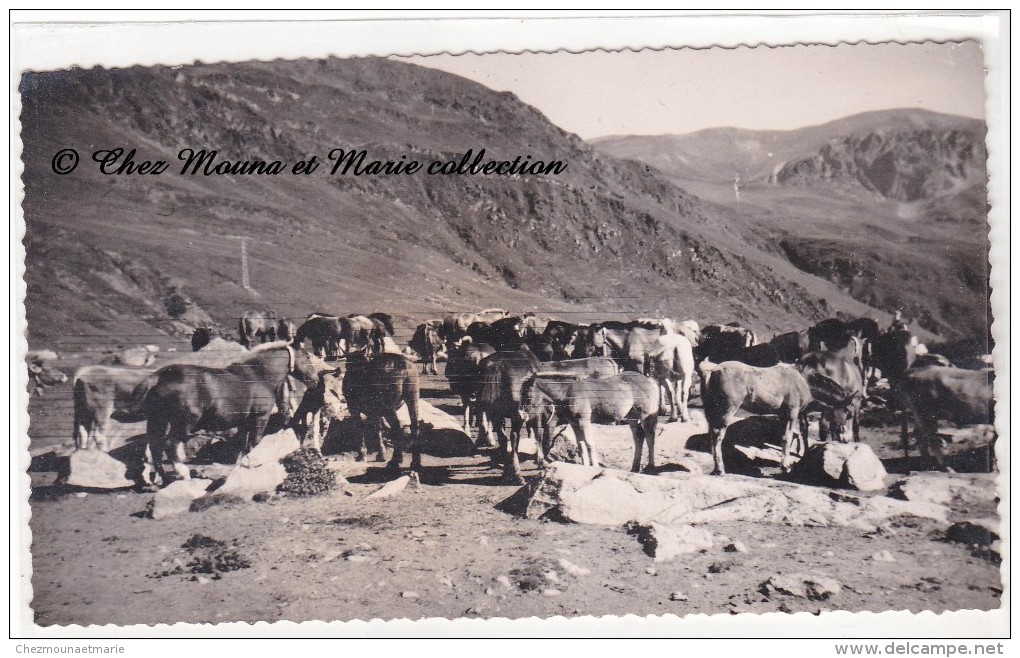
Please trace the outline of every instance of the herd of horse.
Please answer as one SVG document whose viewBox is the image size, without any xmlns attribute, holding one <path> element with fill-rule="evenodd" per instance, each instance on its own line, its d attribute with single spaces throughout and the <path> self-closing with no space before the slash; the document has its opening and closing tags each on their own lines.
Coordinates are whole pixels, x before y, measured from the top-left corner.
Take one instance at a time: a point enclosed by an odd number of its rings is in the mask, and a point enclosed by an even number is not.
<svg viewBox="0 0 1020 658">
<path fill-rule="evenodd" d="M 805 330 L 780 334 L 765 342 L 737 323 L 700 327 L 697 322 L 654 319 L 577 323 L 488 309 L 477 313 L 459 313 L 419 323 L 404 353 L 394 347 L 392 317 L 384 313 L 345 316 L 313 313 L 299 326 L 270 312 L 248 312 L 239 320 L 238 338 L 250 350 L 225 368 L 177 364 L 124 376 L 95 365 L 77 372 L 74 383 L 76 446 L 84 449 L 92 438 L 102 450 L 105 421 L 146 421 L 146 458 L 141 477 L 145 485 L 165 484 L 164 453 L 178 478 L 189 478 L 183 445 L 195 431 L 236 431 L 241 455 L 260 441 L 275 414 L 302 437 L 306 445 L 319 450 L 330 421 L 350 415 L 363 420 L 359 459 L 367 459 L 366 435 L 373 435 L 378 461 L 386 461 L 385 433 L 393 434 L 390 468 L 401 468 L 405 448 L 412 453 L 411 469 L 421 468 L 420 373 L 438 375 L 437 362 L 446 359 L 445 375 L 452 393 L 463 401 L 463 430 L 476 432 L 478 443 L 496 446 L 494 457 L 508 482 L 522 483 L 518 451 L 525 428 L 536 437 L 536 464 L 543 467 L 558 427 L 571 426 L 583 463 L 600 464 L 592 424 L 629 423 L 634 441 L 633 471 L 641 470 L 646 445 L 647 468 L 655 469 L 655 441 L 660 414 L 668 413 L 670 421 L 690 421 L 688 403 L 697 378 L 712 445 L 715 474 L 725 473 L 722 448 L 726 430 L 739 412 L 776 415 L 784 424 L 782 469 L 787 470 L 807 446 L 809 414 L 819 414 L 819 439 L 859 440 L 860 414 L 870 388 L 884 378 L 886 405 L 900 410 L 903 450 L 908 453 L 908 416 L 914 416 L 921 456 L 947 467 L 937 432 L 939 418 L 968 424 L 992 422 L 992 370 L 959 368 L 924 349 L 900 321 L 883 331 L 873 319 L 825 320 Z M 199 329 L 193 338 L 193 349 L 200 350 L 211 340 L 208 330 Z M 408 443 L 396 414 L 405 406 L 410 420 Z"/>
</svg>

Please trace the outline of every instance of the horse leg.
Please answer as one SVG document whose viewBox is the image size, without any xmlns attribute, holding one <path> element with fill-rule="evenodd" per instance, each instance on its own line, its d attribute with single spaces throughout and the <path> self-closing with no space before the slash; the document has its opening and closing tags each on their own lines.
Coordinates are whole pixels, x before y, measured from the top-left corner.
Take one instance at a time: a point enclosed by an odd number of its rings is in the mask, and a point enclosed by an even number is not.
<svg viewBox="0 0 1020 658">
<path fill-rule="evenodd" d="M 644 441 L 647 446 L 648 454 L 648 459 L 647 470 L 651 471 L 655 469 L 655 442 L 658 419 L 656 415 L 652 414 L 644 418 L 640 423 L 640 429 L 643 435 Z"/>
<path fill-rule="evenodd" d="M 148 485 L 161 486 L 165 480 L 165 474 L 162 462 L 162 457 L 166 440 L 166 436 L 169 423 L 164 418 L 151 418 L 147 420 L 146 437 L 146 446 L 140 478 L 142 485 Z"/>
<path fill-rule="evenodd" d="M 689 402 L 690 392 L 693 382 L 693 376 L 689 373 L 685 373 L 680 382 L 678 382 L 679 390 L 681 420 L 684 422 L 690 422 Z"/>
<path fill-rule="evenodd" d="M 730 412 L 723 417 L 721 426 L 713 429 L 710 422 L 709 434 L 712 439 L 712 448 L 714 464 L 714 469 L 711 474 L 714 475 L 725 475 L 725 469 L 722 448 L 728 425 L 732 422 L 735 412 Z"/>
<path fill-rule="evenodd" d="M 528 421 L 526 426 L 529 434 L 533 436 L 536 444 L 535 459 L 536 466 L 540 468 L 544 467 L 545 463 L 546 446 L 544 444 L 548 434 L 548 426 L 544 419 L 532 419 Z"/>
<path fill-rule="evenodd" d="M 599 466 L 598 456 L 590 437 L 592 433 L 591 422 L 586 419 L 578 419 L 571 424 L 577 437 L 578 444 L 582 459 L 582 464 L 589 464 L 593 466 Z"/>
<path fill-rule="evenodd" d="M 636 473 L 640 472 L 640 468 L 642 452 L 644 441 L 644 437 L 637 421 L 630 421 L 629 423 L 634 444 L 634 453 L 631 471 Z"/>
<path fill-rule="evenodd" d="M 510 484 L 522 484 L 524 483 L 521 471 L 518 453 L 523 422 L 519 418 L 511 419 L 510 446 L 510 453 L 509 458 L 504 469 L 504 477 Z"/>
<path fill-rule="evenodd" d="M 504 419 L 498 417 L 490 419 L 492 427 L 492 433 L 496 434 L 497 442 L 497 448 L 492 452 L 491 462 L 493 467 L 498 467 L 502 466 L 507 455 L 508 440 L 505 433 L 504 423 Z"/>
<path fill-rule="evenodd" d="M 392 457 L 387 466 L 389 470 L 400 470 L 404 454 L 402 429 L 396 414 L 395 410 L 386 412 L 385 416 L 386 422 L 391 426 L 391 434 L 393 446 Z M 380 417 L 380 429 L 382 419 Z M 380 455 L 385 454 L 380 451 Z"/>
<path fill-rule="evenodd" d="M 185 464 L 186 458 L 184 447 L 184 443 L 188 438 L 190 433 L 189 428 L 187 423 L 179 422 L 181 423 L 171 423 L 169 435 L 169 440 L 166 445 L 166 453 L 171 463 L 173 469 L 180 479 L 185 480 L 190 480 L 190 471 Z"/>
<path fill-rule="evenodd" d="M 783 453 L 781 465 L 783 473 L 788 473 L 792 466 L 792 459 L 790 453 L 790 449 L 792 444 L 795 439 L 794 432 L 794 425 L 796 421 L 796 415 L 791 415 L 786 421 L 786 425 L 784 430 L 783 447 Z"/>
<path fill-rule="evenodd" d="M 467 396 L 461 395 L 463 412 L 462 417 L 462 427 L 464 432 L 470 436 L 470 429 L 472 417 L 470 400 Z"/>
<path fill-rule="evenodd" d="M 375 419 L 374 427 L 376 431 L 378 453 L 377 451 L 376 462 L 382 463 L 387 461 L 386 453 L 386 449 L 384 441 L 383 422 L 383 417 L 380 416 Z M 391 431 L 398 434 L 402 431 L 399 422 L 391 425 Z M 399 443 L 399 441 L 394 441 L 395 450 Z"/>
<path fill-rule="evenodd" d="M 676 388 L 676 381 L 667 376 L 660 384 L 660 395 L 663 388 L 665 389 L 667 397 L 669 401 L 670 411 L 669 422 L 676 422 L 678 419 L 678 413 L 679 409 L 678 398 Z M 663 405 L 660 402 L 660 412 Z"/>
</svg>

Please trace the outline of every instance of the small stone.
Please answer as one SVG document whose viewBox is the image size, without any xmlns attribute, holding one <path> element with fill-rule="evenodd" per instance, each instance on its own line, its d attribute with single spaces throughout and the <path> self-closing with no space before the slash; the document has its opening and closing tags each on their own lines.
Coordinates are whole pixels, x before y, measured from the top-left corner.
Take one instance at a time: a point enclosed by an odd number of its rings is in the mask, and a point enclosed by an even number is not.
<svg viewBox="0 0 1020 658">
<path fill-rule="evenodd" d="M 743 542 L 735 541 L 724 546 L 724 551 L 729 552 L 745 553 L 749 551 Z"/>
<path fill-rule="evenodd" d="M 560 590 L 553 588 L 542 589 L 542 595 L 547 597 L 551 597 L 558 596 L 562 593 Z"/>
<path fill-rule="evenodd" d="M 347 556 L 346 559 L 347 561 L 355 563 L 365 563 L 370 561 L 371 559 L 370 557 L 362 555 L 353 554 Z"/>
<path fill-rule="evenodd" d="M 674 601 L 689 601 L 688 596 L 684 593 L 680 591 L 675 591 L 670 594 L 669 600 Z"/>
<path fill-rule="evenodd" d="M 773 576 L 761 585 L 760 591 L 768 597 L 778 593 L 816 600 L 824 600 L 839 594 L 843 586 L 836 579 L 820 574 L 789 574 Z"/>
<path fill-rule="evenodd" d="M 504 575 L 501 575 L 496 578 L 496 581 L 503 585 L 503 586 L 507 588 L 511 588 L 512 586 L 511 582 L 508 576 Z"/>
<path fill-rule="evenodd" d="M 189 480 L 177 480 L 156 493 L 148 504 L 149 515 L 156 520 L 188 512 L 194 500 L 204 496 L 212 481 L 203 479 L 191 479 Z"/>
<path fill-rule="evenodd" d="M 203 576 L 199 576 L 198 575 L 197 580 L 198 583 L 203 585 L 207 584 L 212 581 L 208 578 Z"/>
<path fill-rule="evenodd" d="M 410 477 L 405 475 L 398 478 L 384 485 L 379 489 L 365 498 L 372 499 L 390 497 L 399 494 L 405 490 L 410 482 Z"/>
<path fill-rule="evenodd" d="M 645 569 L 645 573 L 653 576 L 657 575 L 657 570 L 653 567 L 648 567 Z"/>
<path fill-rule="evenodd" d="M 579 566 L 571 562 L 565 558 L 561 558 L 558 562 L 558 565 L 568 574 L 575 577 L 581 577 L 589 574 L 590 570 Z"/>
<path fill-rule="evenodd" d="M 550 571 L 543 573 L 543 577 L 550 582 L 556 583 L 560 582 L 559 576 L 553 571 Z"/>
<path fill-rule="evenodd" d="M 416 599 L 420 597 L 416 592 L 412 591 L 403 591 L 401 594 L 402 598 L 411 599 Z"/>
<path fill-rule="evenodd" d="M 356 550 L 368 552 L 374 550 L 374 548 L 371 544 L 363 542 L 355 546 Z"/>
<path fill-rule="evenodd" d="M 896 560 L 892 554 L 887 550 L 882 550 L 878 552 L 871 555 L 871 559 L 877 562 L 896 562 Z"/>
<path fill-rule="evenodd" d="M 77 492 L 73 495 L 78 498 L 84 498 L 88 496 L 88 492 Z"/>
<path fill-rule="evenodd" d="M 453 587 L 453 583 L 451 579 L 447 576 L 443 574 L 437 574 L 437 579 L 439 583 L 447 587 Z"/>
<path fill-rule="evenodd" d="M 483 535 L 479 537 L 477 541 L 481 544 L 481 545 L 486 546 L 488 545 L 490 541 L 488 537 Z"/>
</svg>

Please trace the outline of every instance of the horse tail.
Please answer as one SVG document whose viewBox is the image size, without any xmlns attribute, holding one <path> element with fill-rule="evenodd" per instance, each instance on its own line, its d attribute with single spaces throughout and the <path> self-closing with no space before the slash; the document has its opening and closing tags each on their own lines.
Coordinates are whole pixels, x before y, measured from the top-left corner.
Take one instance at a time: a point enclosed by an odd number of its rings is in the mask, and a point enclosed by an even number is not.
<svg viewBox="0 0 1020 658">
<path fill-rule="evenodd" d="M 238 327 L 238 331 L 240 343 L 245 347 L 250 347 L 250 342 L 247 331 L 247 318 L 243 315 L 239 320 Z"/>
<path fill-rule="evenodd" d="M 373 313 L 368 316 L 371 319 L 376 319 L 383 323 L 384 326 L 388 335 L 392 336 L 395 334 L 391 315 L 386 313 L 376 312 L 378 313 Z"/>
</svg>

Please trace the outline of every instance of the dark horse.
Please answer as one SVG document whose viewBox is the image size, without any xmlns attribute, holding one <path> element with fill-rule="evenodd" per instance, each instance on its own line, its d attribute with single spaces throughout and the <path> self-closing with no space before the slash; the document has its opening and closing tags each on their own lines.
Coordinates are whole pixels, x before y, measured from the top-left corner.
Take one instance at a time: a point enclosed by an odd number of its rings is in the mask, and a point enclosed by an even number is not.
<svg viewBox="0 0 1020 658">
<path fill-rule="evenodd" d="M 176 473 L 183 479 L 190 479 L 190 473 L 184 465 L 183 443 L 197 430 L 222 431 L 237 428 L 243 441 L 243 449 L 246 453 L 261 440 L 273 409 L 286 410 L 290 375 L 309 385 L 317 383 L 318 375 L 307 354 L 284 343 L 272 343 L 257 347 L 249 357 L 223 369 L 179 364 L 164 367 L 154 374 L 155 379 L 141 405 L 147 424 L 146 436 L 149 445 L 143 476 L 144 483 L 160 485 L 164 480 L 162 452 L 166 452 Z"/>
<path fill-rule="evenodd" d="M 479 410 L 487 415 L 498 438 L 499 447 L 493 461 L 502 462 L 505 481 L 514 484 L 522 484 L 518 451 L 521 432 L 524 422 L 520 414 L 521 392 L 524 381 L 539 371 L 540 363 L 530 349 L 523 345 L 516 351 L 497 352 L 485 358 L 480 364 L 481 384 L 477 405 Z M 512 424 L 509 442 L 503 427 L 507 419 Z M 506 452 L 509 444 L 510 454 Z"/>
<path fill-rule="evenodd" d="M 369 359 L 350 358 L 342 375 L 342 393 L 353 416 L 364 415 L 368 422 L 368 429 L 376 433 L 378 440 L 378 450 L 377 461 L 386 461 L 382 424 L 384 419 L 395 434 L 402 432 L 397 413 L 401 405 L 406 405 L 410 421 L 410 447 L 412 454 L 411 469 L 416 471 L 421 469 L 419 414 L 420 387 L 417 369 L 411 361 L 402 355 L 389 353 L 381 353 Z M 393 456 L 388 465 L 389 469 L 400 469 L 403 457 L 403 441 L 393 440 Z M 367 454 L 363 431 L 359 459 L 364 460 Z"/>
</svg>

